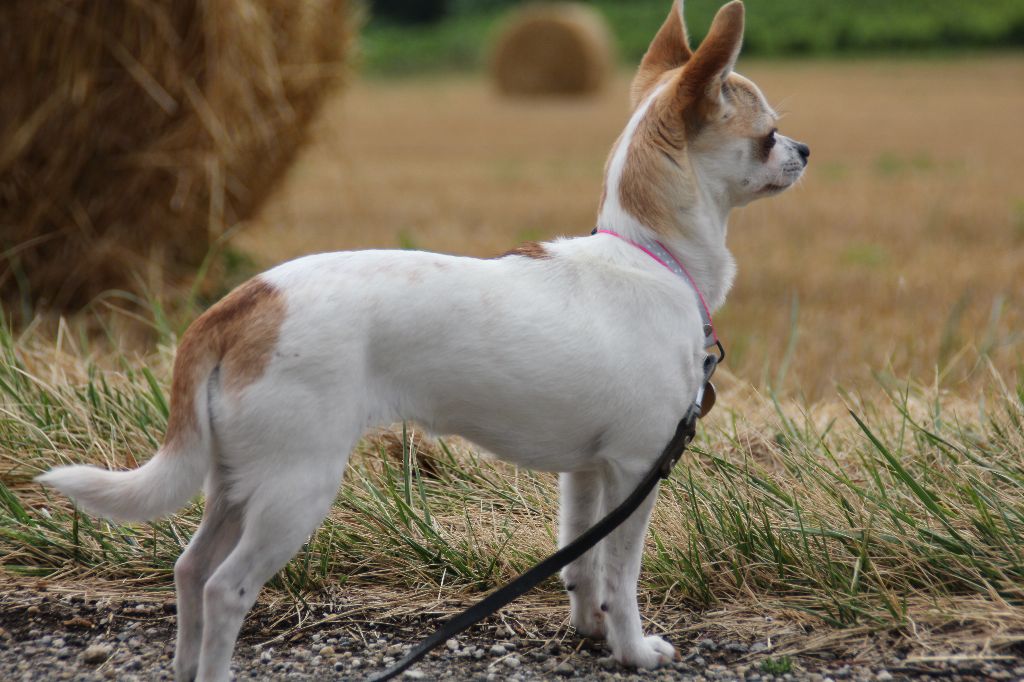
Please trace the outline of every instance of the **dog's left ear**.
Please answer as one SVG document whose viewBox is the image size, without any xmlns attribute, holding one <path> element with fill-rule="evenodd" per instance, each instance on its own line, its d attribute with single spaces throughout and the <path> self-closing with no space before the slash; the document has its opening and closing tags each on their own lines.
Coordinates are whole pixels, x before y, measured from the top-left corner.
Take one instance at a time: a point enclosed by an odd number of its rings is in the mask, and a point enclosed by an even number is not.
<svg viewBox="0 0 1024 682">
<path fill-rule="evenodd" d="M 708 34 L 680 74 L 677 86 L 676 105 L 683 113 L 688 123 L 699 127 L 712 116 L 720 112 L 723 106 L 722 89 L 727 78 L 733 69 L 742 45 L 744 26 L 744 7 L 741 0 L 734 0 L 718 11 Z"/>
</svg>

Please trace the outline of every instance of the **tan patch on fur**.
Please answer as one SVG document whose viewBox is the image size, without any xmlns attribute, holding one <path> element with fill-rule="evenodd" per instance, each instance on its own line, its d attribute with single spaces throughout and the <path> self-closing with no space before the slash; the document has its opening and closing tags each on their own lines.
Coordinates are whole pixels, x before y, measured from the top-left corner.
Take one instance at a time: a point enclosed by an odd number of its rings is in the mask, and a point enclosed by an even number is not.
<svg viewBox="0 0 1024 682">
<path fill-rule="evenodd" d="M 732 114 L 724 124 L 725 128 L 737 136 L 757 137 L 769 134 L 776 123 L 776 114 L 765 104 L 763 95 L 754 83 L 739 74 L 733 73 L 728 77 L 724 91 L 725 98 L 732 106 Z"/>
<path fill-rule="evenodd" d="M 685 158 L 686 135 L 680 116 L 671 111 L 671 96 L 663 97 L 651 105 L 646 115 L 634 132 L 619 183 L 619 198 L 623 209 L 642 223 L 661 234 L 669 234 L 675 219 L 673 206 L 693 205 L 695 198 L 692 190 L 693 180 Z"/>
<path fill-rule="evenodd" d="M 543 244 L 536 242 L 527 242 L 507 252 L 498 258 L 510 256 L 523 256 L 528 258 L 541 260 L 550 258 L 551 256 L 546 250 Z"/>
<path fill-rule="evenodd" d="M 223 386 L 230 392 L 238 392 L 262 376 L 273 355 L 285 314 L 285 303 L 281 292 L 258 276 L 238 287 L 195 320 L 183 336 L 175 359 L 171 398 L 171 411 L 167 428 L 166 443 L 171 446 L 180 445 L 197 430 L 198 416 L 195 409 L 195 396 L 200 384 L 216 366 L 220 367 Z"/>
</svg>

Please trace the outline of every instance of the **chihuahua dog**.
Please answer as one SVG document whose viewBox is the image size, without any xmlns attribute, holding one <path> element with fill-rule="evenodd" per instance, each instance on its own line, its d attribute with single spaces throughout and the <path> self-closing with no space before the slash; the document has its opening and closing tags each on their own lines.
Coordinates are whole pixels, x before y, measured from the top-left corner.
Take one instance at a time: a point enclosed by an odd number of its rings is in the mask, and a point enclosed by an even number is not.
<svg viewBox="0 0 1024 682">
<path fill-rule="evenodd" d="M 627 496 L 652 466 L 702 382 L 706 330 L 702 312 L 722 305 L 736 269 L 726 246 L 726 219 L 733 208 L 782 191 L 801 178 L 810 149 L 776 132 L 776 115 L 754 83 L 732 71 L 742 42 L 744 7 L 738 0 L 721 7 L 706 38 L 695 52 L 689 48 L 679 0 L 653 40 L 631 85 L 632 116 L 609 156 L 595 235 L 527 245 L 493 260 L 404 251 L 364 251 L 313 255 L 285 263 L 243 284 L 197 319 L 183 336 L 176 356 L 166 441 L 150 461 L 135 471 L 110 472 L 87 466 L 60 466 L 38 478 L 96 514 L 123 520 L 147 520 L 175 511 L 205 484 L 206 504 L 202 524 L 174 568 L 179 613 L 175 671 L 178 680 L 226 680 L 238 630 L 262 587 L 300 548 L 333 504 L 351 450 L 367 428 L 409 419 L 436 433 L 457 434 L 520 466 L 560 473 L 560 543 L 569 543 Z M 644 634 L 636 597 L 643 545 L 656 490 L 626 522 L 563 572 L 574 626 L 581 635 L 606 638 L 616 661 L 649 669 L 674 659 L 675 649 L 661 637 Z M 680 277 L 645 246 L 656 242 L 688 276 Z"/>
</svg>

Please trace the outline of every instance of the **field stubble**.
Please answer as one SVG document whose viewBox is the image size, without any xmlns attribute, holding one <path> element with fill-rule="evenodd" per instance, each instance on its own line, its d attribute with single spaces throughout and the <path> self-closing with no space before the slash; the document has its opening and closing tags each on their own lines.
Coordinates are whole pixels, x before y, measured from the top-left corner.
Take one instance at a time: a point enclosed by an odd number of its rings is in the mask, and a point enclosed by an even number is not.
<svg viewBox="0 0 1024 682">
<path fill-rule="evenodd" d="M 776 653 L 829 649 L 867 659 L 895 650 L 916 656 L 988 655 L 1024 641 L 1024 462 L 1024 390 L 1019 382 L 1024 216 L 1018 170 L 1024 158 L 1019 112 L 1024 114 L 1024 58 L 967 62 L 753 65 L 745 70 L 788 112 L 781 129 L 813 146 L 812 164 L 801 188 L 736 213 L 729 238 L 740 264 L 740 279 L 718 323 L 730 344 L 728 387 L 688 457 L 661 492 L 645 557 L 643 611 L 679 641 L 710 631 L 737 638 L 773 638 Z M 403 245 L 482 255 L 499 253 L 522 240 L 588 232 L 595 211 L 604 154 L 625 118 L 622 86 L 596 100 L 519 102 L 501 101 L 475 79 L 364 84 L 326 111 L 312 146 L 240 244 L 265 264 L 315 250 Z M 364 440 L 328 519 L 261 601 L 303 613 L 322 603 L 349 610 L 359 594 L 387 594 L 384 617 L 409 618 L 501 583 L 555 547 L 555 478 L 494 463 L 457 440 L 437 442 L 397 430 Z M 139 358 L 88 348 L 62 325 L 56 341 L 36 328 L 0 336 L 0 557 L 13 586 L 33 577 L 90 588 L 94 581 L 133 578 L 133 590 L 168 589 L 171 565 L 200 518 L 199 505 L 154 525 L 116 526 L 81 515 L 30 482 L 31 476 L 61 460 L 131 467 L 154 451 L 165 427 L 172 344 Z M 561 626 L 565 608 L 553 582 L 509 616 Z"/>
</svg>

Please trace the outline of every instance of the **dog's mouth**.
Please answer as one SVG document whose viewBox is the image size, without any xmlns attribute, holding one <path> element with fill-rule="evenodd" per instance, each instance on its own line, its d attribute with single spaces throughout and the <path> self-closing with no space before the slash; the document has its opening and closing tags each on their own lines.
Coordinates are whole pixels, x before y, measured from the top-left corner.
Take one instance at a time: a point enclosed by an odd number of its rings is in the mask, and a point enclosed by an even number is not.
<svg viewBox="0 0 1024 682">
<path fill-rule="evenodd" d="M 776 194 L 781 192 L 787 189 L 791 185 L 782 185 L 769 183 L 762 188 L 758 193 L 765 194 Z"/>
</svg>

